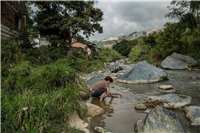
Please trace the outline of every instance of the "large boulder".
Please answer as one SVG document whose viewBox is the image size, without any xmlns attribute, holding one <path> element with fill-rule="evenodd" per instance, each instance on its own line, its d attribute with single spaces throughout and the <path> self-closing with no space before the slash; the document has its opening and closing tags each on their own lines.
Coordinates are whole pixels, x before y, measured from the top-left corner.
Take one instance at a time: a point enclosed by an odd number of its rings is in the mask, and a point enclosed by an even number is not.
<svg viewBox="0 0 200 133">
<path fill-rule="evenodd" d="M 127 83 L 132 83 L 136 84 L 141 83 L 150 83 L 157 82 L 162 80 L 167 79 L 168 76 L 165 70 L 155 67 L 149 64 L 148 62 L 144 61 L 142 62 L 140 62 L 135 65 L 130 69 L 126 71 L 123 75 L 119 77 L 118 81 L 120 82 Z"/>
<path fill-rule="evenodd" d="M 192 98 L 189 96 L 177 94 L 166 94 L 168 95 L 154 96 L 149 96 L 148 99 L 155 100 L 159 100 L 163 101 L 163 107 L 166 108 L 175 108 L 173 109 L 181 108 L 187 105 L 191 104 L 191 102 Z"/>
<path fill-rule="evenodd" d="M 186 114 L 186 116 L 191 122 L 191 126 L 200 126 L 200 107 L 196 106 L 188 106 L 190 107 L 185 107 L 184 110 Z"/>
<path fill-rule="evenodd" d="M 188 65 L 191 64 L 195 64 L 198 62 L 192 58 L 192 57 L 179 54 L 175 52 L 169 56 L 164 59 L 166 60 L 163 60 L 160 67 L 166 69 L 188 69 Z"/>
<path fill-rule="evenodd" d="M 95 71 L 89 74 L 82 75 L 81 77 L 85 82 L 88 88 L 92 89 L 93 86 L 96 82 L 104 80 L 104 76 L 103 75 L 99 75 L 98 72 Z"/>
<path fill-rule="evenodd" d="M 119 65 L 120 64 L 115 63 L 115 64 L 109 67 L 108 67 L 111 72 L 115 73 L 119 71 L 119 70 L 123 70 L 122 69 Z"/>
<path fill-rule="evenodd" d="M 161 106 L 157 106 L 154 108 L 149 112 L 144 120 L 139 120 L 139 121 L 135 123 L 135 131 L 139 133 L 186 133 L 188 132 L 186 128 L 186 127 L 181 120 L 178 115 L 177 115 L 173 112 L 163 108 Z"/>
</svg>

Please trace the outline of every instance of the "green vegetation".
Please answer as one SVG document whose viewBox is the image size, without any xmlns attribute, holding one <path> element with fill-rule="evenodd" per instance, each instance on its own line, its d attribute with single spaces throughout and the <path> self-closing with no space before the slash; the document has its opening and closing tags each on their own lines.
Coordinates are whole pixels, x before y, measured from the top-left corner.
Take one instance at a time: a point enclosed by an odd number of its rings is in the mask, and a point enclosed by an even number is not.
<svg viewBox="0 0 200 133">
<path fill-rule="evenodd" d="M 114 45 L 113 44 L 113 49 L 117 51 L 124 56 L 128 56 L 128 54 L 129 54 L 131 49 L 136 45 L 137 45 L 138 41 L 138 39 L 128 41 L 128 40 L 123 39 L 122 41 L 118 42 Z"/>
<path fill-rule="evenodd" d="M 77 101 L 83 100 L 79 92 L 82 91 L 89 95 L 89 90 L 79 76 L 79 72 L 89 73 L 90 72 L 100 70 L 105 67 L 103 62 L 114 61 L 123 57 L 120 54 L 112 49 L 102 49 L 98 58 L 87 59 L 86 56 L 76 52 L 66 55 L 64 50 L 59 47 L 56 48 L 51 46 L 44 46 L 37 48 L 28 48 L 16 41 L 12 41 L 10 42 L 2 42 L 1 64 L 1 102 L 2 132 L 61 132 L 65 131 L 74 132 L 79 132 L 75 128 L 67 126 L 66 122 L 74 111 L 84 112 L 85 107 L 79 105 Z M 27 42 L 31 40 L 27 40 Z"/>
<path fill-rule="evenodd" d="M 67 46 L 65 45 L 69 44 L 65 41 L 67 40 L 71 43 L 71 38 L 75 37 L 82 31 L 83 34 L 87 37 L 88 37 L 97 31 L 102 34 L 103 30 L 103 29 L 99 23 L 103 18 L 103 13 L 99 8 L 95 8 L 94 5 L 94 1 L 33 1 L 35 2 L 31 2 L 40 10 L 36 12 L 35 18 L 34 18 L 37 23 L 37 28 L 39 31 L 41 36 L 45 36 L 51 44 L 52 46 L 57 47 L 58 44 Z"/>
<path fill-rule="evenodd" d="M 125 56 L 129 56 L 132 63 L 136 63 L 145 60 L 152 64 L 156 66 L 159 66 L 162 60 L 163 60 L 168 56 L 174 52 L 176 52 L 184 55 L 188 55 L 192 57 L 197 60 L 198 64 L 197 62 L 196 68 L 200 66 L 200 55 L 199 51 L 200 47 L 200 20 L 199 18 L 200 2 L 196 1 L 172 1 L 169 7 L 170 11 L 166 16 L 166 17 L 173 18 L 178 18 L 180 21 L 176 23 L 167 23 L 166 22 L 164 31 L 157 33 L 150 34 L 149 36 L 144 36 L 132 41 L 124 40 L 121 41 L 116 43 L 113 47 L 113 49 L 114 49 L 120 53 Z"/>
</svg>

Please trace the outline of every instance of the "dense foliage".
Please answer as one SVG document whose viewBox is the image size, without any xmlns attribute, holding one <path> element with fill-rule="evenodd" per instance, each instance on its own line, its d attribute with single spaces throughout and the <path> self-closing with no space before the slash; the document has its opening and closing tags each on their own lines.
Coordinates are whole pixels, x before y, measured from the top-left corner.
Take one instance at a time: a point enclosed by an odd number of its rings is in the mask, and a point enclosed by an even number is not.
<svg viewBox="0 0 200 133">
<path fill-rule="evenodd" d="M 92 1 L 33 1 L 34 5 L 38 7 L 40 11 L 36 11 L 35 22 L 37 22 L 37 27 L 41 35 L 46 37 L 51 44 L 53 46 L 57 46 L 58 44 L 62 45 L 66 44 L 66 40 L 71 41 L 71 37 L 72 38 L 76 36 L 82 31 L 83 34 L 87 37 L 88 37 L 92 34 L 97 31 L 102 34 L 103 30 L 99 23 L 102 19 L 103 13 L 100 9 L 96 8 L 94 8 L 94 2 Z"/>
<path fill-rule="evenodd" d="M 117 51 L 122 55 L 124 56 L 128 56 L 128 54 L 129 54 L 131 49 L 136 45 L 137 45 L 138 41 L 138 39 L 127 41 L 129 40 L 123 39 L 122 41 L 118 42 L 114 45 L 113 44 L 113 49 Z"/>
</svg>

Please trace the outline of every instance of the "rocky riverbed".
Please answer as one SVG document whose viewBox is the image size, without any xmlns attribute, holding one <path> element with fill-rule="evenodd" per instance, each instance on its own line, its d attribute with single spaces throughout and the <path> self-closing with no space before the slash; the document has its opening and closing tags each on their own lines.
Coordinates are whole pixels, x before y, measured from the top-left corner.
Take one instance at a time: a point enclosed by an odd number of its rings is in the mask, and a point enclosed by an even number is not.
<svg viewBox="0 0 200 133">
<path fill-rule="evenodd" d="M 140 62 L 139 64 L 133 65 L 120 64 L 120 60 L 114 63 L 106 64 L 108 69 L 106 69 L 86 75 L 81 75 L 90 89 L 97 81 L 103 80 L 106 75 L 112 76 L 115 82 L 110 85 L 110 89 L 112 93 L 117 93 L 122 95 L 118 98 L 105 97 L 103 101 L 100 102 L 98 98 L 91 97 L 85 102 L 101 107 L 104 111 L 104 113 L 95 116 L 89 119 L 85 119 L 86 122 L 88 122 L 87 132 L 95 133 L 96 132 L 112 132 L 116 133 L 137 132 L 178 132 L 176 131 L 185 132 L 200 132 L 199 121 L 200 116 L 199 112 L 200 102 L 199 104 L 200 98 L 200 71 L 186 70 L 166 70 L 152 67 L 151 65 L 146 62 Z M 154 121 L 166 122 L 163 124 L 159 124 Z M 170 129 L 170 130 L 162 125 L 167 125 Z M 179 128 L 174 128 L 175 123 Z M 163 116 L 159 118 L 158 120 L 156 116 Z M 141 108 L 141 110 L 135 109 L 136 108 Z M 149 104 L 151 106 L 145 106 Z M 156 105 L 160 103 L 157 107 Z M 139 105 L 139 103 L 143 103 Z"/>
</svg>

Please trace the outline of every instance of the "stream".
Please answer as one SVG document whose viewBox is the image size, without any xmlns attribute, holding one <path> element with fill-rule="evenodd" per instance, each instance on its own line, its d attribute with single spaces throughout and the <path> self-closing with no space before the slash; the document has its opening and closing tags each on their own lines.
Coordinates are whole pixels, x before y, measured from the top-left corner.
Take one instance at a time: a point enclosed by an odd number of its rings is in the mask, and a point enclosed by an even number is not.
<svg viewBox="0 0 200 133">
<path fill-rule="evenodd" d="M 111 132 L 118 133 L 134 133 L 134 125 L 137 121 L 146 117 L 146 113 L 144 111 L 135 109 L 134 104 L 141 99 L 146 98 L 149 96 L 165 95 L 160 93 L 159 86 L 164 85 L 172 85 L 173 87 L 179 94 L 188 95 L 192 97 L 192 105 L 200 106 L 200 79 L 190 79 L 193 77 L 200 77 L 200 71 L 186 70 L 166 70 L 168 74 L 168 80 L 163 81 L 155 83 L 147 84 L 126 84 L 114 81 L 116 82 L 109 85 L 111 93 L 118 93 L 122 95 L 122 97 L 118 98 L 105 97 L 103 101 L 100 102 L 98 98 L 90 97 L 87 102 L 97 105 L 105 110 L 104 114 L 93 117 L 88 128 L 91 133 L 97 133 L 94 129 L 95 125 L 101 127 Z M 179 110 L 170 110 L 177 114 L 186 126 L 190 133 L 200 132 L 200 127 L 189 127 L 189 120 L 187 120 L 183 111 Z"/>
</svg>

